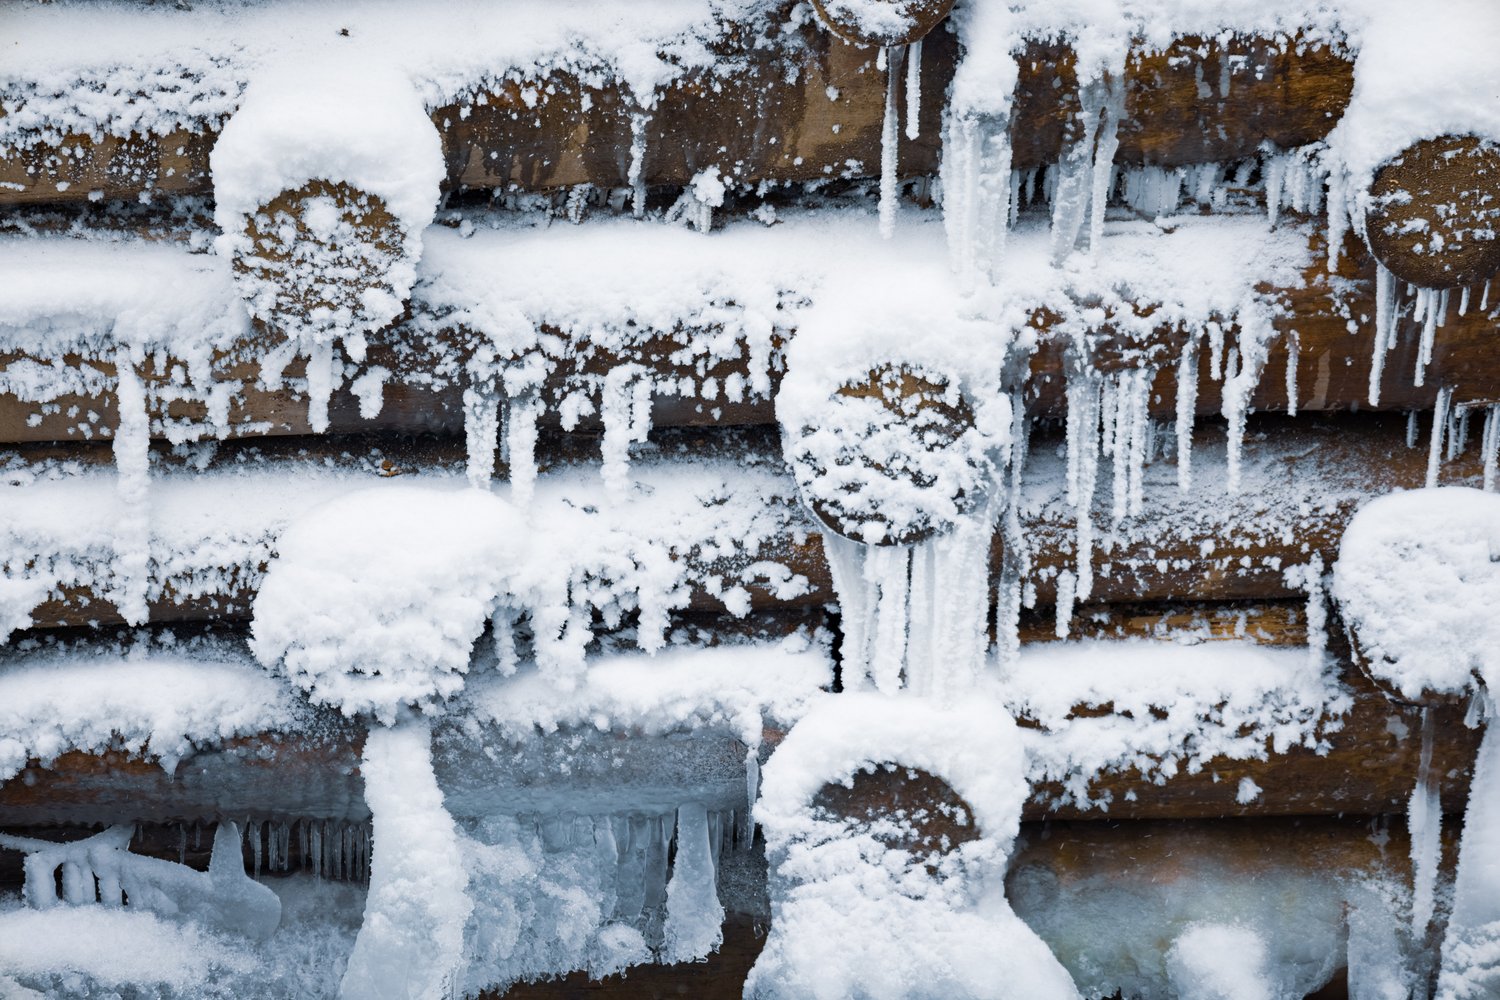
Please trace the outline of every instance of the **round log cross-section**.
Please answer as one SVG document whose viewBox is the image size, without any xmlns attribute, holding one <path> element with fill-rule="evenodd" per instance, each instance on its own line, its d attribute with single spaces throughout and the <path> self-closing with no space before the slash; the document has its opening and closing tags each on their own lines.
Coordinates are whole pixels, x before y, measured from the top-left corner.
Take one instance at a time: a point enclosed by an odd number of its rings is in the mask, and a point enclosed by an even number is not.
<svg viewBox="0 0 1500 1000">
<path fill-rule="evenodd" d="M 932 855 L 948 853 L 964 843 L 980 839 L 981 834 L 970 806 L 945 780 L 929 772 L 890 764 L 854 773 L 849 784 L 826 783 L 811 802 L 818 818 L 845 822 L 850 828 L 868 833 L 888 848 L 904 850 L 916 859 L 929 859 Z"/>
<path fill-rule="evenodd" d="M 977 440 L 975 413 L 967 399 L 942 378 L 901 366 L 885 366 L 837 389 L 818 427 L 804 427 L 789 440 L 787 451 L 806 502 L 823 524 L 838 534 L 872 544 L 912 544 L 944 531 L 977 506 L 994 474 Z"/>
<path fill-rule="evenodd" d="M 1471 136 L 1446 136 L 1419 142 L 1386 163 L 1374 176 L 1366 228 L 1371 251 L 1400 280 L 1426 288 L 1450 288 L 1486 280 L 1500 271 L 1500 145 Z"/>
<path fill-rule="evenodd" d="M 381 199 L 341 182 L 312 180 L 300 188 L 281 192 L 247 220 L 246 232 L 251 246 L 232 261 L 238 283 L 249 304 L 252 315 L 277 331 L 293 336 L 310 334 L 320 340 L 350 332 L 363 333 L 384 327 L 399 315 L 406 289 L 393 288 L 389 273 L 405 254 L 405 233 Z"/>
<path fill-rule="evenodd" d="M 954 0 L 813 0 L 813 4 L 824 24 L 837 35 L 856 44 L 870 46 L 892 46 L 913 43 L 931 32 L 949 13 L 954 5 Z"/>
</svg>

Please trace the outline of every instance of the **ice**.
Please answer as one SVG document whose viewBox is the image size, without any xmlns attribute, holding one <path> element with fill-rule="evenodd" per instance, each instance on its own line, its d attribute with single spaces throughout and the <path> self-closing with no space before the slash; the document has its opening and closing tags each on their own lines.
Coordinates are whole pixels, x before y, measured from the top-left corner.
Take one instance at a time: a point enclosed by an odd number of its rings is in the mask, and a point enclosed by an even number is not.
<svg viewBox="0 0 1500 1000">
<path fill-rule="evenodd" d="M 432 769 L 430 724 L 409 714 L 392 727 L 374 727 L 367 736 L 361 767 L 374 825 L 370 888 L 363 921 L 338 993 L 347 1000 L 400 996 L 436 1000 L 449 996 L 464 952 L 464 928 L 472 908 L 458 830 L 446 810 Z"/>
<path fill-rule="evenodd" d="M 650 112 L 643 110 L 636 110 L 631 113 L 630 120 L 631 134 L 630 155 L 627 171 L 627 179 L 631 192 L 632 215 L 638 219 L 644 217 L 647 193 L 643 173 L 648 140 L 647 133 L 651 120 Z"/>
<path fill-rule="evenodd" d="M 1410 1000 L 1414 995 L 1417 979 L 1409 961 L 1409 938 L 1403 934 L 1398 918 L 1398 902 L 1391 886 L 1372 881 L 1353 900 L 1348 915 L 1348 987 L 1351 1000 Z"/>
<path fill-rule="evenodd" d="M 1445 434 L 1448 430 L 1453 389 L 1445 385 L 1437 390 L 1433 413 L 1433 424 L 1429 442 L 1429 450 L 1425 486 L 1429 488 L 1437 487 L 1444 451 Z"/>
<path fill-rule="evenodd" d="M 894 231 L 899 183 L 898 173 L 899 111 L 898 100 L 902 61 L 905 54 L 905 46 L 883 48 L 881 54 L 885 63 L 886 93 L 881 135 L 881 161 L 879 207 L 880 233 L 883 238 L 890 239 Z"/>
<path fill-rule="evenodd" d="M 922 40 L 918 39 L 907 46 L 907 57 L 905 89 L 906 107 L 906 117 L 905 134 L 907 139 L 914 141 L 920 138 Z"/>
<path fill-rule="evenodd" d="M 61 843 L 0 834 L 0 847 L 26 852 L 24 899 L 34 908 L 47 909 L 65 902 L 72 907 L 92 904 L 148 910 L 163 917 L 196 920 L 206 927 L 263 941 L 275 932 L 281 917 L 281 902 L 271 890 L 248 877 L 244 870 L 239 829 L 232 821 L 217 825 L 208 872 L 199 872 L 182 865 L 129 853 L 128 847 L 134 831 L 130 826 L 116 826 L 83 840 Z M 60 899 L 54 879 L 60 868 L 63 892 Z"/>
<path fill-rule="evenodd" d="M 1432 759 L 1436 724 L 1429 707 L 1422 709 L 1421 747 L 1417 780 L 1409 801 L 1407 822 L 1411 840 L 1411 857 L 1413 874 L 1412 933 L 1418 940 L 1425 937 L 1434 912 L 1438 865 L 1441 859 L 1441 839 L 1442 809 L 1440 795 L 1440 775 L 1433 770 Z"/>
<path fill-rule="evenodd" d="M 701 959 L 716 950 L 721 941 L 724 910 L 718 899 L 715 872 L 716 845 L 711 839 L 707 812 L 702 805 L 691 803 L 679 807 L 677 815 L 676 844 L 671 879 L 666 888 L 667 915 L 664 928 L 663 959 L 668 962 L 681 962 Z"/>
<path fill-rule="evenodd" d="M 1487 492 L 1494 492 L 1500 479 L 1500 405 L 1493 404 L 1485 408 L 1485 419 L 1482 439 L 1483 489 Z"/>
<path fill-rule="evenodd" d="M 1484 700 L 1489 721 L 1477 757 L 1465 814 L 1454 886 L 1453 906 L 1442 948 L 1441 970 L 1436 996 L 1442 1000 L 1470 1000 L 1494 995 L 1500 988 L 1500 729 L 1494 721 L 1491 687 L 1475 696 Z"/>
</svg>

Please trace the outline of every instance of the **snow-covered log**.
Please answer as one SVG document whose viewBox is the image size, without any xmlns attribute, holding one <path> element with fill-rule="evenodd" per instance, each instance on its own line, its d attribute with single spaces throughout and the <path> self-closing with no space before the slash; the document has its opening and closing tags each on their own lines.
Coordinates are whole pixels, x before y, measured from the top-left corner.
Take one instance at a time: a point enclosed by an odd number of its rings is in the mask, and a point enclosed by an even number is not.
<svg viewBox="0 0 1500 1000">
<path fill-rule="evenodd" d="M 881 124 L 887 99 L 886 74 L 876 70 L 877 49 L 848 44 L 813 22 L 766 43 L 720 42 L 725 69 L 688 67 L 643 101 L 620 79 L 530 66 L 501 83 L 478 77 L 454 99 L 428 108 L 442 138 L 449 188 L 548 190 L 585 184 L 604 189 L 631 185 L 632 109 L 648 105 L 638 180 L 644 185 L 685 184 L 704 166 L 732 167 L 737 184 L 876 175 L 881 161 Z M 1188 36 L 1136 47 L 1124 64 L 1126 115 L 1121 124 L 1119 163 L 1167 166 L 1226 161 L 1256 155 L 1264 141 L 1284 150 L 1319 141 L 1338 120 L 1352 88 L 1352 62 L 1346 54 L 1315 41 L 1242 35 L 1208 38 Z M 213 117 L 167 132 L 81 128 L 68 134 L 14 126 L 13 155 L 0 157 L 0 204 L 53 203 L 213 192 L 208 157 L 223 120 Z M 1021 41 L 1012 129 L 1015 168 L 1025 169 L 1056 161 L 1082 114 L 1074 50 L 1043 38 Z M 936 126 L 960 53 L 956 36 L 940 27 L 922 41 L 918 118 Z M 934 174 L 939 160 L 938 128 L 929 127 L 899 145 L 899 171 L 906 177 Z M 929 27 L 951 4 L 923 0 L 916 24 Z M 747 107 L 758 127 L 743 128 Z M 898 78 L 897 93 L 904 102 L 907 82 Z M 863 0 L 870 6 L 902 6 L 880 0 Z M 21 92 L 31 85 L 24 78 L 11 84 Z"/>
<path fill-rule="evenodd" d="M 1472 136 L 1445 136 L 1421 141 L 1395 157 L 1378 170 L 1369 194 L 1370 203 L 1365 222 L 1367 239 L 1376 258 L 1399 280 L 1427 289 L 1447 289 L 1487 282 L 1500 271 L 1500 144 Z"/>
<path fill-rule="evenodd" d="M 845 40 L 868 47 L 909 45 L 924 38 L 949 15 L 955 0 L 813 0 L 815 9 L 828 28 Z"/>
</svg>

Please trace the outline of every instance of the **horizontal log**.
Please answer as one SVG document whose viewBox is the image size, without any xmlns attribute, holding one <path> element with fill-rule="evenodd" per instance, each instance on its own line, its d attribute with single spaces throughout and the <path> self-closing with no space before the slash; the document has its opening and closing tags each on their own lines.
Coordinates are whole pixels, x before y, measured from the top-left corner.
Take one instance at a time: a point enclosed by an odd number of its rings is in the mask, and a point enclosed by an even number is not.
<svg viewBox="0 0 1500 1000">
<path fill-rule="evenodd" d="M 1193 458 L 1195 486 L 1179 492 L 1175 463 L 1160 460 L 1143 468 L 1146 505 L 1140 516 L 1113 522 L 1107 458 L 1095 502 L 1094 586 L 1090 602 L 1078 607 L 1073 620 L 1083 624 L 1096 610 L 1092 604 L 1151 601 L 1277 600 L 1303 596 L 1302 585 L 1288 579 L 1287 571 L 1321 557 L 1325 566 L 1334 564 L 1343 529 L 1362 502 L 1393 490 L 1424 485 L 1428 451 L 1407 446 L 1405 419 L 1373 416 L 1335 420 L 1268 418 L 1252 421 L 1245 445 L 1241 492 L 1226 495 L 1224 439 L 1216 428 L 1200 428 Z M 724 555 L 715 539 L 736 530 L 706 518 L 702 543 L 673 542 L 676 557 L 686 561 L 693 609 L 720 609 L 725 605 L 716 594 L 757 563 L 772 562 L 807 580 L 807 587 L 778 596 L 776 587 L 745 581 L 751 608 L 815 607 L 836 599 L 815 522 L 800 507 L 791 477 L 775 471 L 759 482 L 782 522 L 750 548 Z M 227 566 L 225 549 L 195 537 L 161 536 L 157 547 L 181 549 L 150 608 L 154 623 L 247 620 L 263 557 Z M 1061 440 L 1045 431 L 1034 439 L 1020 510 L 1036 607 L 1052 605 L 1059 574 L 1075 568 L 1076 513 L 1067 501 Z M 68 586 L 50 595 L 32 614 L 37 627 L 98 626 L 122 622 L 104 586 Z M 782 469 L 775 440 L 750 436 L 740 444 L 689 436 L 662 439 L 669 449 L 700 459 L 710 447 L 732 485 L 740 468 Z M 339 461 L 364 473 L 341 488 L 354 489 L 398 473 L 419 480 L 436 470 L 445 452 L 418 447 L 367 460 L 365 454 Z M 186 470 L 165 481 L 160 517 L 192 524 L 209 515 L 199 505 L 219 495 L 206 488 L 200 495 Z M 1467 452 L 1441 467 L 1443 484 L 1476 484 L 1482 472 L 1476 433 Z M 310 499 L 272 506 L 259 535 L 243 539 L 246 552 L 269 552 L 279 525 Z M 75 550 L 76 538 L 29 539 L 28 543 L 108 572 L 109 554 Z M 226 469 L 254 467 L 257 455 L 224 445 L 220 461 Z M 267 489 L 277 485 L 288 466 L 271 466 L 261 480 Z M 29 488 L 17 487 L 9 495 L 19 518 Z M 336 440 L 303 455 L 333 457 L 340 447 Z M 997 537 L 991 563 L 998 573 L 1003 549 Z M 732 512 L 740 502 L 732 486 L 723 508 Z M 95 498 L 109 498 L 107 478 L 92 490 Z M 641 462 L 636 468 L 649 482 L 652 463 L 669 459 Z M 594 497 L 593 489 L 578 489 L 558 496 Z M 76 461 L 83 453 L 61 448 L 53 453 Z M 650 538 L 649 519 L 641 521 L 643 543 Z M 96 481 L 109 475 L 100 469 L 89 476 Z"/>
<path fill-rule="evenodd" d="M 774 45 L 755 45 L 756 39 L 725 41 L 721 58 L 732 72 L 692 71 L 659 90 L 646 127 L 642 178 L 647 185 L 686 185 L 699 171 L 713 166 L 739 183 L 817 181 L 835 177 L 869 177 L 878 173 L 886 81 L 875 65 L 876 49 L 844 43 L 815 23 L 806 23 Z M 1319 140 L 1337 123 L 1352 90 L 1352 62 L 1345 54 L 1293 41 L 1256 38 L 1203 39 L 1179 37 L 1163 49 L 1137 48 L 1126 61 L 1119 161 L 1170 166 L 1257 156 L 1263 141 L 1287 149 Z M 431 111 L 443 138 L 450 188 L 546 190 L 586 184 L 610 189 L 630 185 L 633 100 L 621 85 L 591 86 L 564 72 L 517 80 Z M 0 204 L 81 202 L 92 197 L 133 200 L 144 194 L 211 194 L 208 158 L 217 134 L 205 131 L 127 137 L 70 135 L 60 142 L 13 150 L 0 159 Z M 1014 164 L 1021 169 L 1056 161 L 1066 143 L 1082 135 L 1074 54 L 1062 47 L 1035 40 L 1022 51 L 1013 119 Z M 939 158 L 938 123 L 960 50 L 956 35 L 940 27 L 923 42 L 921 135 L 900 145 L 899 171 L 907 177 L 935 174 Z"/>
<path fill-rule="evenodd" d="M 1354 238 L 1347 240 L 1336 271 L 1330 274 L 1321 234 L 1314 234 L 1312 260 L 1298 286 L 1263 290 L 1273 302 L 1276 331 L 1250 406 L 1261 413 L 1290 410 L 1287 371 L 1295 356 L 1296 410 L 1318 412 L 1368 409 L 1376 308 L 1374 259 Z M 597 397 L 597 384 L 613 367 L 638 363 L 658 380 L 680 388 L 654 396 L 653 421 L 659 427 L 774 423 L 773 399 L 784 361 L 780 347 L 795 329 L 777 333 L 763 370 L 753 368 L 749 351 L 704 360 L 684 356 L 696 330 L 647 337 L 626 353 L 564 338 L 563 356 L 555 358 L 541 393 L 549 405 L 542 422 L 557 427 L 561 400 L 582 386 Z M 302 385 L 306 359 L 293 359 L 273 389 L 261 384 L 257 358 L 281 342 L 279 337 L 259 330 L 252 339 L 221 355 L 213 365 L 212 382 L 185 394 L 171 389 L 177 359 L 153 356 L 139 366 L 156 433 L 192 438 L 298 435 L 312 431 L 309 397 Z M 373 431 L 455 434 L 463 429 L 463 360 L 470 349 L 459 330 L 436 337 L 399 325 L 372 339 L 364 368 L 388 370 L 378 415 L 363 417 L 362 400 L 348 381 L 333 392 L 329 405 L 330 433 Z M 1492 348 L 1494 321 L 1482 287 L 1475 287 L 1465 315 L 1452 295 L 1421 387 L 1413 377 L 1422 339 L 1409 298 L 1403 297 L 1397 311 L 1396 341 L 1384 360 L 1378 409 L 1397 411 L 1431 408 L 1439 386 L 1452 387 L 1454 403 L 1500 399 L 1500 365 Z M 39 402 L 0 392 L 0 442 L 86 441 L 111 435 L 119 419 L 114 392 L 115 361 L 68 355 L 56 360 L 88 389 Z M 1096 363 L 1108 369 L 1150 365 L 1156 372 L 1148 405 L 1154 417 L 1171 420 L 1176 414 L 1177 359 L 1188 334 L 1167 324 L 1146 343 L 1120 343 L 1103 320 L 1093 338 Z M 1065 414 L 1066 372 L 1076 365 L 1074 337 L 1053 331 L 1056 317 L 1039 310 L 1031 322 L 1039 335 L 1026 383 L 1028 409 L 1040 418 Z M 1218 414 L 1222 405 L 1221 381 L 1213 377 L 1211 352 L 1205 343 L 1198 351 L 1197 413 Z M 212 386 L 235 382 L 224 427 L 210 427 L 205 399 Z M 52 363 L 53 358 L 0 350 L 0 379 L 11 366 Z M 769 392 L 728 398 L 720 386 L 753 385 L 758 377 L 769 381 Z M 585 417 L 576 426 L 586 431 L 600 427 L 597 417 Z M 1236 332 L 1231 326 L 1225 340 L 1233 348 Z"/>
<path fill-rule="evenodd" d="M 352 727 L 300 735 L 267 734 L 233 741 L 224 748 L 205 747 L 182 761 L 172 775 L 153 762 L 112 754 L 65 753 L 45 767 L 36 761 L 0 787 L 0 827 L 140 821 L 208 821 L 219 815 L 290 819 L 300 817 L 359 821 L 367 816 L 359 771 L 360 733 Z M 1090 794 L 1110 798 L 1108 809 L 1058 806 L 1058 787 L 1037 786 L 1023 813 L 1027 820 L 1097 820 L 1194 819 L 1233 816 L 1368 815 L 1404 812 L 1416 779 L 1421 755 L 1421 709 L 1392 702 L 1343 657 L 1340 684 L 1352 703 L 1341 728 L 1328 734 L 1326 755 L 1299 748 L 1258 760 L 1213 759 L 1197 774 L 1181 772 L 1163 781 L 1143 779 L 1136 771 L 1107 772 L 1097 777 Z M 743 744 L 723 732 L 700 733 L 694 745 L 642 736 L 538 736 L 540 749 L 568 755 L 569 767 L 562 772 L 548 754 L 486 754 L 461 723 L 438 731 L 438 771 L 451 809 L 464 816 L 507 808 L 523 811 L 547 807 L 565 789 L 578 812 L 668 808 L 675 790 L 692 786 L 701 797 L 706 783 L 719 782 L 713 808 L 736 808 L 735 796 L 743 796 Z M 1446 813 L 1462 814 L 1480 733 L 1465 726 L 1463 706 L 1436 706 L 1432 765 Z M 902 770 L 894 776 L 881 772 L 835 803 L 855 813 L 902 797 L 906 778 Z M 1123 637 L 1162 636 L 1138 614 L 1114 633 Z M 762 757 L 774 753 L 783 733 L 771 727 L 762 739 Z M 654 779 L 631 787 L 619 786 L 620 767 Z M 1074 712 L 1091 719 L 1112 712 L 1110 706 L 1078 705 Z M 1248 778 L 1262 790 L 1252 801 L 1240 802 L 1240 781 Z M 506 740 L 486 737 L 484 746 L 506 745 Z"/>
</svg>

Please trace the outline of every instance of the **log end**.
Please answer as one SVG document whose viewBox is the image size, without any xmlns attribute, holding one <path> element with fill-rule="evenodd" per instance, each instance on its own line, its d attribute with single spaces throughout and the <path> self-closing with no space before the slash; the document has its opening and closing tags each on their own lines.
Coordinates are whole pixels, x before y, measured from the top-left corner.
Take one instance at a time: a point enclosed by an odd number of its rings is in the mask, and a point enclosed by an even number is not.
<svg viewBox="0 0 1500 1000">
<path fill-rule="evenodd" d="M 817 427 L 804 427 L 788 451 L 806 503 L 825 526 L 842 536 L 873 544 L 913 544 L 943 532 L 978 505 L 990 476 L 967 445 L 977 422 L 971 404 L 944 379 L 903 366 L 890 365 L 871 371 L 866 379 L 841 386 L 833 396 L 827 420 Z"/>
<path fill-rule="evenodd" d="M 1400 280 L 1425 288 L 1450 288 L 1487 280 L 1500 271 L 1500 145 L 1472 136 L 1445 136 L 1419 142 L 1386 163 L 1377 173 L 1370 190 L 1371 203 L 1366 222 L 1367 235 L 1373 255 Z"/>
<path fill-rule="evenodd" d="M 823 786 L 811 802 L 819 818 L 841 821 L 856 831 L 867 832 L 888 848 L 902 850 L 919 859 L 947 853 L 982 837 L 971 806 L 943 779 L 926 771 L 889 763 L 853 774 L 850 784 L 830 783 Z"/>
<path fill-rule="evenodd" d="M 381 199 L 344 183 L 314 179 L 298 189 L 283 191 L 247 219 L 248 248 L 236 254 L 233 263 L 236 280 L 253 316 L 274 330 L 293 336 L 310 333 L 325 341 L 332 331 L 368 331 L 384 327 L 400 313 L 409 282 L 392 282 L 391 273 L 406 256 L 406 237 L 401 225 Z"/>
<path fill-rule="evenodd" d="M 813 0 L 813 4 L 822 22 L 837 35 L 854 44 L 873 47 L 904 45 L 920 40 L 946 18 L 954 5 L 954 0 Z"/>
</svg>

